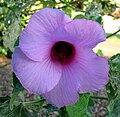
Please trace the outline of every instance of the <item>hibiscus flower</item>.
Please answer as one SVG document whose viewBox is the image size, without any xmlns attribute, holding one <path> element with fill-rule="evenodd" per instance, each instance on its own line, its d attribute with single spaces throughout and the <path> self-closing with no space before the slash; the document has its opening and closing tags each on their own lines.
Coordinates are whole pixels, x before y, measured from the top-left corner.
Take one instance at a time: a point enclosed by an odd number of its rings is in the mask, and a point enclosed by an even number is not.
<svg viewBox="0 0 120 117">
<path fill-rule="evenodd" d="M 14 72 L 21 83 L 25 89 L 31 93 L 36 94 L 42 95 L 47 101 L 49 103 L 55 106 L 60 107 L 66 106 L 75 103 L 79 98 L 79 93 L 83 93 L 95 91 L 100 89 L 104 87 L 108 81 L 109 66 L 106 58 L 100 56 L 96 56 L 92 49 L 100 42 L 105 41 L 106 39 L 105 33 L 101 25 L 94 21 L 83 19 L 75 19 L 73 20 L 62 11 L 57 9 L 45 8 L 38 12 L 33 15 L 28 24 L 22 32 L 19 38 L 20 43 L 15 49 L 12 59 L 12 67 Z"/>
</svg>

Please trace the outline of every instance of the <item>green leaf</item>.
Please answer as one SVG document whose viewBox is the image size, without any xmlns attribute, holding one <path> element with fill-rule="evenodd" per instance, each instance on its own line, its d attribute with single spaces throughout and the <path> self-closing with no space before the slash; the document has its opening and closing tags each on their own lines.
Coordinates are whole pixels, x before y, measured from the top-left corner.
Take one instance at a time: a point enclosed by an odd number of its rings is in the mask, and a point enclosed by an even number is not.
<svg viewBox="0 0 120 117">
<path fill-rule="evenodd" d="M 13 111 L 14 102 L 16 99 L 19 93 L 20 92 L 13 92 L 12 96 L 11 97 L 9 105 L 11 111 L 12 109 Z"/>
<path fill-rule="evenodd" d="M 13 74 L 13 83 L 14 87 L 12 95 L 10 101 L 9 105 L 10 109 L 11 110 L 12 110 L 14 105 L 14 101 L 15 101 L 19 93 L 24 90 L 24 89 L 17 78 L 16 77 L 14 73 Z"/>
<path fill-rule="evenodd" d="M 85 18 L 87 17 L 82 14 L 78 14 L 80 15 L 76 15 L 74 18 L 74 19 L 81 18 Z"/>
<path fill-rule="evenodd" d="M 108 107 L 109 113 L 108 117 L 120 117 L 120 97 L 119 99 L 111 100 L 111 101 Z"/>
<path fill-rule="evenodd" d="M 21 117 L 34 117 L 26 108 L 22 108 L 21 113 Z"/>
<path fill-rule="evenodd" d="M 79 101 L 74 104 L 66 107 L 66 109 L 70 117 L 82 117 L 80 116 L 84 117 L 88 117 L 87 113 L 86 115 L 87 111 L 88 104 L 89 102 L 90 94 L 86 93 L 88 94 L 84 94 L 80 95 L 80 99 L 78 100 Z"/>
<path fill-rule="evenodd" d="M 7 96 L 5 97 L 0 97 L 0 117 L 5 117 L 6 113 L 6 111 L 7 113 L 9 109 L 8 106 L 10 98 L 11 97 Z"/>
<path fill-rule="evenodd" d="M 70 117 L 66 109 L 66 107 L 62 107 L 60 110 L 60 117 Z"/>
<path fill-rule="evenodd" d="M 86 9 L 85 15 L 87 19 L 92 20 L 94 20 L 101 24 L 103 23 L 102 20 L 102 15 L 101 15 L 103 11 L 102 6 L 101 4 L 98 5 L 97 6 L 95 2 L 91 2 Z"/>
<path fill-rule="evenodd" d="M 99 16 L 94 19 L 99 23 L 102 24 L 102 16 L 100 14 Z"/>
<path fill-rule="evenodd" d="M 110 82 L 106 85 L 107 93 L 109 100 L 115 99 L 117 97 L 116 93 L 116 89 L 113 88 L 111 83 Z"/>
<path fill-rule="evenodd" d="M 24 90 L 23 86 L 21 84 L 15 74 L 13 72 L 13 83 L 15 92 L 22 91 Z"/>
<path fill-rule="evenodd" d="M 14 18 L 10 20 L 13 20 L 11 21 L 11 25 L 8 26 L 6 31 L 5 32 L 5 33 L 3 37 L 3 42 L 5 47 L 8 48 L 13 52 L 14 50 L 14 45 L 20 33 L 20 19 L 18 18 Z"/>
<path fill-rule="evenodd" d="M 98 49 L 97 54 L 97 56 L 102 56 L 103 54 L 102 50 Z"/>
<path fill-rule="evenodd" d="M 63 10 L 67 15 L 71 17 L 72 15 L 72 9 L 68 8 L 63 8 Z"/>
<path fill-rule="evenodd" d="M 6 97 L 0 97 L 0 104 L 5 102 L 6 101 L 10 100 L 10 97 L 8 96 L 4 96 Z"/>
<path fill-rule="evenodd" d="M 89 99 L 88 106 L 94 106 L 94 102 L 92 98 L 90 97 Z"/>
<path fill-rule="evenodd" d="M 107 87 L 108 94 L 109 98 L 112 97 L 114 98 L 119 97 L 120 99 L 120 54 L 118 54 L 113 56 L 109 59 L 110 68 L 109 75 L 110 78 L 109 83 L 109 85 Z M 114 93 L 114 97 L 113 95 Z"/>
<path fill-rule="evenodd" d="M 109 113 L 108 117 L 120 117 L 120 54 L 119 54 L 112 56 L 109 60 L 110 68 L 109 75 L 110 79 L 108 84 L 107 85 L 107 91 L 109 99 L 109 103 L 108 108 Z"/>
<path fill-rule="evenodd" d="M 15 42 L 14 47 L 19 45 L 19 36 Z"/>
<path fill-rule="evenodd" d="M 88 117 L 92 117 L 92 111 L 94 104 L 93 98 L 90 96 L 87 108 L 87 113 Z"/>
</svg>

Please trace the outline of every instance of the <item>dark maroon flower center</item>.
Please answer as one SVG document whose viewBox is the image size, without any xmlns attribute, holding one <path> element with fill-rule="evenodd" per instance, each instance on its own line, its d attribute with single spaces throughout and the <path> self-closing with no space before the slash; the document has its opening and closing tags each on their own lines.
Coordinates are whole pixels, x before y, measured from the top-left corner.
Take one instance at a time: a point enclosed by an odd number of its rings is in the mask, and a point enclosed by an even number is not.
<svg viewBox="0 0 120 117">
<path fill-rule="evenodd" d="M 57 60 L 59 62 L 64 63 L 62 62 L 66 63 L 70 61 L 74 58 L 75 53 L 75 49 L 73 45 L 67 42 L 63 41 L 58 41 L 60 42 L 55 43 L 51 50 L 51 57 L 53 60 Z"/>
</svg>

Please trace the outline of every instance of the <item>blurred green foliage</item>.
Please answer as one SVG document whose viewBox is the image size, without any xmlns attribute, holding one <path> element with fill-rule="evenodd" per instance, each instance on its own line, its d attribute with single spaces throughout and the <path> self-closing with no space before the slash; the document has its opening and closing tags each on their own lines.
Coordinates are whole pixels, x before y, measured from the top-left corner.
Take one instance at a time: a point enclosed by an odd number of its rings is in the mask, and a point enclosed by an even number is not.
<svg viewBox="0 0 120 117">
<path fill-rule="evenodd" d="M 113 12 L 118 4 L 113 0 L 1 0 L 0 3 L 0 56 L 5 55 L 11 57 L 11 55 L 14 49 L 14 46 L 18 45 L 19 41 L 18 39 L 21 31 L 27 24 L 31 16 L 34 12 L 38 11 L 44 7 L 57 8 L 62 10 L 71 17 L 74 18 L 84 18 L 94 20 L 98 22 L 102 25 L 103 21 L 102 20 L 102 16 L 106 14 L 109 15 Z M 21 85 L 18 80 L 17 80 L 15 75 L 13 75 L 13 88 L 14 86 L 13 92 L 11 97 L 7 96 L 8 97 L 0 97 L 0 116 L 3 117 L 13 117 L 17 115 L 19 115 L 16 117 L 39 117 L 41 113 L 45 115 L 49 116 L 51 112 L 56 111 L 58 112 L 58 116 L 63 117 L 67 116 L 66 117 L 74 115 L 77 117 L 83 116 L 84 115 L 88 117 L 92 116 L 88 111 L 91 109 L 89 108 L 94 106 L 93 99 L 92 99 L 90 94 L 82 94 L 80 99 L 75 105 L 71 105 L 65 108 L 66 107 L 64 107 L 60 109 L 46 104 L 44 99 L 40 96 L 37 96 L 35 100 L 33 101 L 27 102 L 26 103 L 24 99 L 19 99 L 19 102 L 15 100 L 21 97 L 23 97 L 19 95 L 23 95 L 24 91 L 23 87 Z M 119 88 L 120 80 L 120 54 L 119 54 L 109 59 L 109 63 L 111 68 L 110 71 L 110 80 L 107 86 L 107 89 L 109 104 L 108 108 L 110 117 L 115 117 L 120 116 L 116 113 L 120 113 L 119 111 L 120 101 L 119 102 L 120 96 L 120 86 Z M 97 54 L 102 56 L 102 52 L 100 49 Z M 84 114 L 87 113 L 89 114 Z"/>
<path fill-rule="evenodd" d="M 110 79 L 108 84 L 107 87 L 107 91 L 109 99 L 109 103 L 108 107 L 109 113 L 109 117 L 119 117 L 120 115 L 120 53 L 116 55 L 115 55 L 109 59 L 110 68 L 110 72 L 109 75 Z"/>
</svg>

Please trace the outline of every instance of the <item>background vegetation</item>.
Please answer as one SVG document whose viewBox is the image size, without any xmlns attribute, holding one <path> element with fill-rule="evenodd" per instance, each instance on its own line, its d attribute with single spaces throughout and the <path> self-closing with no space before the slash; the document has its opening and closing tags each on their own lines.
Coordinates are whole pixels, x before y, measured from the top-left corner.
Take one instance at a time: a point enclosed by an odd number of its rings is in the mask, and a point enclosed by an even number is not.
<svg viewBox="0 0 120 117">
<path fill-rule="evenodd" d="M 22 30 L 27 24 L 31 16 L 34 12 L 38 11 L 42 8 L 48 7 L 53 8 L 57 8 L 62 10 L 71 17 L 74 18 L 84 18 L 88 19 L 95 20 L 101 24 L 102 26 L 103 22 L 103 16 L 106 15 L 113 16 L 114 18 L 115 19 L 120 17 L 119 12 L 117 16 L 115 13 L 112 13 L 116 10 L 115 9 L 120 7 L 120 1 L 118 0 L 0 0 L 0 56 L 6 56 L 10 59 L 14 49 L 14 47 L 18 42 L 19 35 Z M 24 99 L 24 93 L 23 95 L 24 90 L 20 83 L 19 82 L 16 78 L 15 74 L 13 74 L 13 87 L 14 85 L 13 93 L 9 96 L 4 97 L 0 97 L 0 117 L 17 117 L 31 117 L 39 117 L 41 113 L 47 116 L 50 116 L 50 112 L 54 112 L 53 111 L 57 112 L 56 116 L 65 117 L 82 117 L 80 116 L 86 117 L 90 117 L 92 116 L 91 109 L 94 105 L 93 98 L 92 94 L 89 93 L 81 95 L 81 97 L 79 101 L 74 105 L 73 105 L 59 109 L 51 105 L 47 105 L 44 99 L 40 96 L 36 96 L 36 97 L 33 101 L 27 102 Z M 97 97 L 95 98 L 105 99 L 109 101 L 108 106 L 106 114 L 106 116 L 111 117 L 119 117 L 120 115 L 120 84 L 120 54 L 118 54 L 108 59 L 111 68 L 110 69 L 109 75 L 110 79 L 109 82 L 106 87 L 107 91 L 108 97 Z M 106 34 L 108 39 L 120 31 L 120 29 L 118 29 L 115 33 L 111 34 Z M 100 49 L 97 53 L 97 55 L 103 55 L 102 51 Z"/>
</svg>

